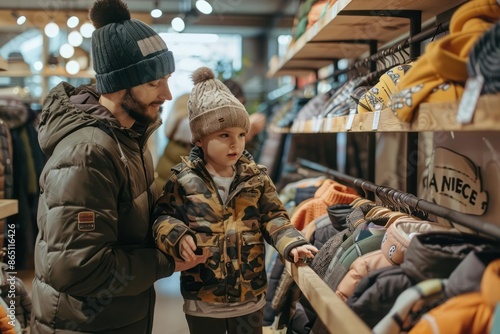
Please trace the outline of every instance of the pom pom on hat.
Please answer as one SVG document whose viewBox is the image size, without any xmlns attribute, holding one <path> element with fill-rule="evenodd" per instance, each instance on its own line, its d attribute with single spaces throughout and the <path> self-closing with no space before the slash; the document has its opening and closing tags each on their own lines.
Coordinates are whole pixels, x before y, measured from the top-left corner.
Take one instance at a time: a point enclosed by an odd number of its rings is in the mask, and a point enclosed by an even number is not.
<svg viewBox="0 0 500 334">
<path fill-rule="evenodd" d="M 215 78 L 213 71 L 206 67 L 201 67 L 193 72 L 192 77 L 194 84 L 188 104 L 189 119 L 192 136 L 192 142 L 195 143 L 205 136 L 226 128 L 233 127 L 240 127 L 248 132 L 250 128 L 249 116 L 245 108 L 241 103 L 222 82 Z"/>
<path fill-rule="evenodd" d="M 89 13 L 89 17 L 93 24 L 96 29 L 98 29 L 108 24 L 113 23 L 123 23 L 123 21 L 132 19 L 127 5 L 119 0 L 111 0 L 105 1 L 101 0 L 97 0 L 94 4 Z"/>
<path fill-rule="evenodd" d="M 196 85 L 204 81 L 212 79 L 215 79 L 215 75 L 211 69 L 207 67 L 200 67 L 199 69 L 195 70 L 191 76 L 192 79 L 194 84 Z"/>
<path fill-rule="evenodd" d="M 148 25 L 138 20 L 131 18 L 127 5 L 120 0 L 97 0 L 90 10 L 89 15 L 96 29 L 92 35 L 92 50 L 93 66 L 96 73 L 96 88 L 99 93 L 103 94 L 115 92 L 137 86 L 160 79 L 174 72 L 175 68 L 173 55 L 161 37 Z"/>
</svg>

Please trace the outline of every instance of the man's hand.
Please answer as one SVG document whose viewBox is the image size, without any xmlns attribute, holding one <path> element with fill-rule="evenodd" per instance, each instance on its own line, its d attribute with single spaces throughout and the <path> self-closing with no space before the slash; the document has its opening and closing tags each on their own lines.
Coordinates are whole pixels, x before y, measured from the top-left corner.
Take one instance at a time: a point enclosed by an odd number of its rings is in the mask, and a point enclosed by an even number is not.
<svg viewBox="0 0 500 334">
<path fill-rule="evenodd" d="M 307 244 L 297 247 L 293 248 L 290 252 L 292 259 L 293 257 L 293 262 L 296 263 L 300 261 L 303 263 L 308 263 L 314 258 L 314 254 L 318 253 L 318 249 L 311 245 Z"/>
</svg>

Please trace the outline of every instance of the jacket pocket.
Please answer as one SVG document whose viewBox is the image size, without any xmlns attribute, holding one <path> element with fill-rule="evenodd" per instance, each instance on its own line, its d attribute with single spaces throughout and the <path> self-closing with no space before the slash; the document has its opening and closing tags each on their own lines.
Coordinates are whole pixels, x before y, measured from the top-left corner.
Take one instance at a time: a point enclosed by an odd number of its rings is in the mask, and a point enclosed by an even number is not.
<svg viewBox="0 0 500 334">
<path fill-rule="evenodd" d="M 242 280 L 245 281 L 249 281 L 254 279 L 265 273 L 265 265 L 264 261 L 265 257 L 265 247 L 262 235 L 260 231 L 254 231 L 250 232 L 245 232 L 241 234 L 241 241 L 240 264 Z"/>
<path fill-rule="evenodd" d="M 202 251 L 207 248 L 211 255 L 207 260 L 205 266 L 212 270 L 216 278 L 221 279 L 222 277 L 222 271 L 220 270 L 221 256 L 221 246 L 219 240 L 219 235 L 212 235 L 196 232 L 196 238 L 197 246 L 199 251 Z"/>
<path fill-rule="evenodd" d="M 243 208 L 252 206 L 257 208 L 260 197 L 260 193 L 261 194 L 257 189 L 252 188 L 250 189 L 244 189 L 240 191 L 237 197 L 237 199 L 239 203 Z"/>
</svg>

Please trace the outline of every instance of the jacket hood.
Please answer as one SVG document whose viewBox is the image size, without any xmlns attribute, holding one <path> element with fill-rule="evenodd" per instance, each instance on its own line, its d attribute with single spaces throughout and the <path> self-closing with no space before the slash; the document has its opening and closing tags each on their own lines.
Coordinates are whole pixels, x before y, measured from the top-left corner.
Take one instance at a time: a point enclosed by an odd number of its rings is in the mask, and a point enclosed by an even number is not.
<svg viewBox="0 0 500 334">
<path fill-rule="evenodd" d="M 481 251 L 493 246 L 492 240 L 475 235 L 452 232 L 430 232 L 423 234 L 414 236 L 411 240 L 403 262 L 400 267 L 407 276 L 414 282 L 419 282 L 433 278 L 448 278 L 462 260 L 472 251 Z"/>
<path fill-rule="evenodd" d="M 471 292 L 476 292 L 480 290 L 481 281 L 486 268 L 489 264 L 500 257 L 500 249 L 495 248 L 470 252 L 450 275 L 448 282 L 445 288 L 445 293 L 447 298 L 451 298 L 463 294 Z"/>
<path fill-rule="evenodd" d="M 127 133 L 131 137 L 137 137 L 141 135 L 133 130 L 121 126 L 117 119 L 112 115 L 110 111 L 99 103 L 99 99 L 100 95 L 96 92 L 94 86 L 81 86 L 76 88 L 65 82 L 64 81 L 51 90 L 44 102 L 40 118 L 38 139 L 42 150 L 47 156 L 50 156 L 59 142 L 69 134 L 81 128 L 90 126 L 99 127 L 104 127 L 109 129 Z M 146 132 L 150 134 L 161 122 L 159 115 L 153 127 L 149 126 Z"/>
<path fill-rule="evenodd" d="M 194 146 L 191 150 L 189 156 L 189 160 L 193 161 L 193 162 L 199 159 L 203 160 L 204 156 L 203 151 L 200 147 L 196 146 Z M 253 157 L 248 151 L 244 150 L 242 155 L 240 159 L 242 159 L 247 163 L 254 161 Z"/>
<path fill-rule="evenodd" d="M 236 163 L 235 165 L 236 171 L 236 178 L 241 181 L 253 176 L 261 173 L 267 171 L 266 167 L 262 165 L 258 165 L 253 159 L 252 155 L 248 151 L 244 150 L 242 155 Z M 196 169 L 200 171 L 208 174 L 205 167 L 203 151 L 199 146 L 195 146 L 191 149 L 189 157 L 185 156 L 181 157 L 181 162 L 172 168 L 172 170 L 178 173 L 185 168 Z"/>
</svg>

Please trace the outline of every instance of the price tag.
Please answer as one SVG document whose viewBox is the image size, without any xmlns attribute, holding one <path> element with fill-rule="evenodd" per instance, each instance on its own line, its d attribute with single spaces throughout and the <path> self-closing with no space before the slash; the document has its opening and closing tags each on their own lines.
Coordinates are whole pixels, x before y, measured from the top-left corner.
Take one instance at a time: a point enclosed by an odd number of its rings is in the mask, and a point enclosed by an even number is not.
<svg viewBox="0 0 500 334">
<path fill-rule="evenodd" d="M 355 114 L 356 114 L 356 109 L 351 107 L 348 119 L 346 125 L 346 130 L 349 131 L 352 129 L 352 126 Z"/>
<path fill-rule="evenodd" d="M 333 120 L 331 118 L 333 117 L 327 117 L 326 120 L 326 125 L 327 123 L 326 127 L 325 132 L 330 133 L 332 129 L 333 124 Z"/>
<path fill-rule="evenodd" d="M 317 35 L 319 27 L 319 24 L 316 22 L 313 27 L 313 33 L 311 37 L 313 38 L 313 37 Z M 311 38 L 307 39 L 310 40 L 310 39 Z"/>
<path fill-rule="evenodd" d="M 318 116 L 318 117 L 314 119 L 313 124 L 313 131 L 314 133 L 318 133 L 321 132 L 323 124 L 323 122 L 324 118 L 322 116 Z"/>
<path fill-rule="evenodd" d="M 331 11 L 330 9 L 327 13 L 328 17 L 328 21 L 330 21 L 334 19 L 336 14 L 333 9 L 333 8 L 332 6 Z"/>
<path fill-rule="evenodd" d="M 297 132 L 301 133 L 305 133 L 304 132 L 306 121 L 300 121 L 299 124 L 299 131 Z"/>
<path fill-rule="evenodd" d="M 339 4 L 338 1 L 333 5 L 332 10 L 332 17 L 335 17 L 338 13 Z"/>
<path fill-rule="evenodd" d="M 466 124 L 471 123 L 474 113 L 482 88 L 484 84 L 484 78 L 480 73 L 476 77 L 470 78 L 466 81 L 465 88 L 460 102 L 456 118 L 456 121 L 461 124 Z"/>
<path fill-rule="evenodd" d="M 372 131 L 376 131 L 378 129 L 380 117 L 381 110 L 381 106 L 380 103 L 377 103 L 375 106 L 374 116 L 372 126 Z"/>
</svg>

